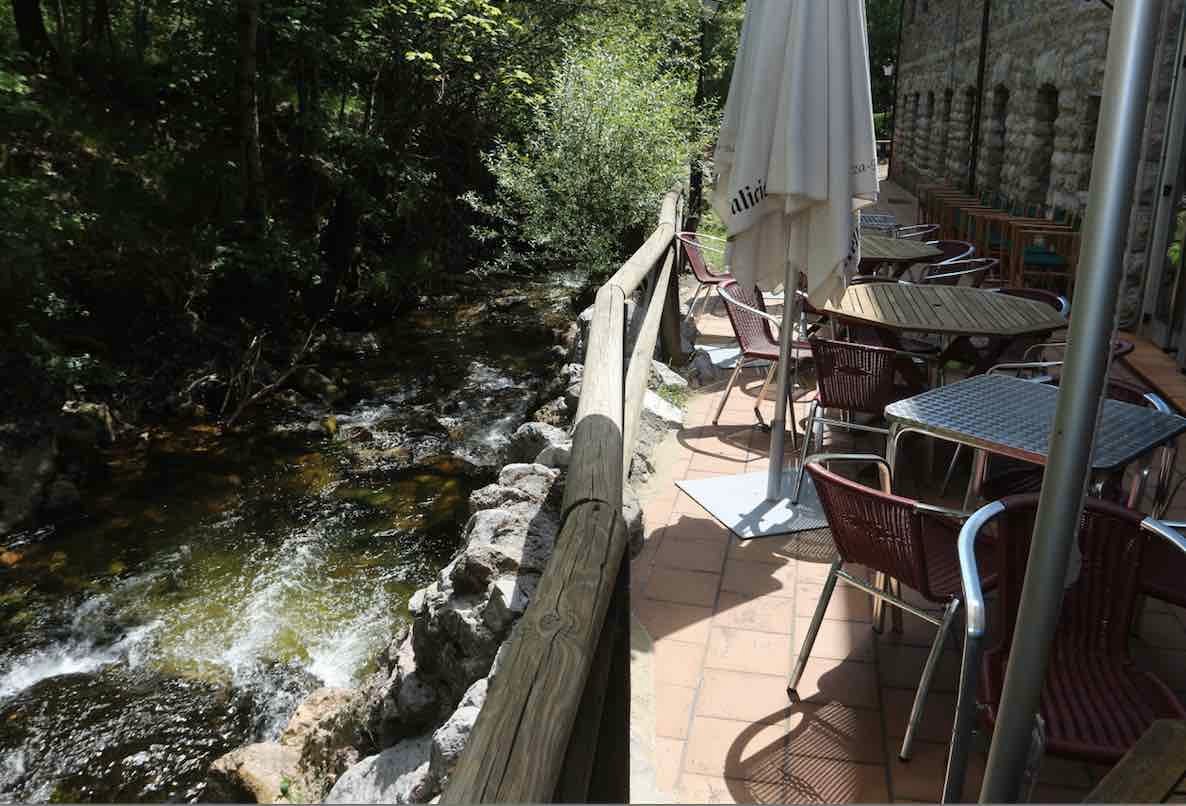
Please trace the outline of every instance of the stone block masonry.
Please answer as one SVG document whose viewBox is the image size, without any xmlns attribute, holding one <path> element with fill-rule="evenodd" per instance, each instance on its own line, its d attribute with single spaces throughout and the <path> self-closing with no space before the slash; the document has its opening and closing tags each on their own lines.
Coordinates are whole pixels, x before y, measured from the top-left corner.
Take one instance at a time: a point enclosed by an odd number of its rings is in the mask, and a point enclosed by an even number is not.
<svg viewBox="0 0 1186 806">
<path fill-rule="evenodd" d="M 1081 217 L 1086 207 L 1112 14 L 1102 3 L 1085 0 L 989 0 L 990 12 L 975 183 L 977 190 L 996 190 L 1009 199 Z M 940 181 L 966 187 L 972 158 L 984 0 L 904 0 L 892 178 L 912 191 L 918 183 Z M 1129 325 L 1138 318 L 1147 259 L 1148 239 L 1173 74 L 1177 38 L 1185 0 L 1168 1 L 1148 107 L 1135 204 L 1130 217 L 1120 320 Z"/>
</svg>

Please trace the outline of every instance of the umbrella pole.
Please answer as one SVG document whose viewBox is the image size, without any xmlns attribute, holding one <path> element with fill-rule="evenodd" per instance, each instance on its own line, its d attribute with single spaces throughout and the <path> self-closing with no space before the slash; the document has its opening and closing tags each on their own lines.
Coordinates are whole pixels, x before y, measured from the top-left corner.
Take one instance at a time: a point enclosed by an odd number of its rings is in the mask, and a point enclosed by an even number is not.
<svg viewBox="0 0 1186 806">
<path fill-rule="evenodd" d="M 789 365 L 792 359 L 791 348 L 794 324 L 797 320 L 795 309 L 798 295 L 794 292 L 798 283 L 791 283 L 792 268 L 788 265 L 787 278 L 784 284 L 784 298 L 782 320 L 780 328 L 780 357 L 777 373 L 777 391 L 774 416 L 771 426 L 771 436 L 766 500 L 775 501 L 781 498 L 786 419 L 790 377 Z"/>
<path fill-rule="evenodd" d="M 1027 570 L 997 720 L 980 797 L 981 802 L 1017 802 L 1062 599 L 1070 552 L 1076 536 L 1090 469 L 1094 434 L 1111 351 L 1124 246 L 1130 215 L 1157 28 L 1165 0 L 1122 0 L 1116 2 L 1109 38 L 1106 69 L 1074 305 L 1068 336 L 1069 342 Z"/>
</svg>

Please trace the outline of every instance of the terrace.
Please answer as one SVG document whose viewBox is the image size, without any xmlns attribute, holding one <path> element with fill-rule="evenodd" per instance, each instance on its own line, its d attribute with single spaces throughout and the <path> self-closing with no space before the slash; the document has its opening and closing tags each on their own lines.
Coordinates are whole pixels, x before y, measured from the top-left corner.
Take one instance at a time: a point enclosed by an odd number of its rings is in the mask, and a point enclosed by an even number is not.
<svg viewBox="0 0 1186 806">
<path fill-rule="evenodd" d="M 959 638 L 946 642 L 909 763 L 898 760 L 898 749 L 935 629 L 907 613 L 898 631 L 873 632 L 870 596 L 841 582 L 833 596 L 798 690 L 802 703 L 789 702 L 786 687 L 834 553 L 829 537 L 818 532 L 742 541 L 674 486 L 676 482 L 766 469 L 770 434 L 755 427 L 753 408 L 763 378 L 751 371 L 731 394 L 717 425 L 711 424 L 724 384 L 698 389 L 686 406 L 685 427 L 663 447 L 657 462 L 661 470 L 642 492 L 647 526 L 646 544 L 631 565 L 631 607 L 654 643 L 649 663 L 636 660 L 652 677 L 655 774 L 658 790 L 681 802 L 936 802 L 940 797 L 954 713 L 960 661 Z M 1148 598 L 1131 639 L 1134 658 L 1186 699 L 1186 611 Z M 1110 767 L 1046 757 L 1032 799 L 1038 802 L 1082 802 Z M 1138 341 L 1137 350 L 1113 367 L 1114 376 L 1157 391 L 1180 406 L 1184 382 L 1159 352 Z M 934 493 L 950 452 L 939 448 L 938 475 L 917 470 L 896 480 L 894 485 L 931 502 L 958 507 L 963 478 L 939 501 Z M 697 318 L 700 344 L 731 344 L 735 337 L 719 299 Z M 913 223 L 915 201 L 898 186 L 883 182 L 883 211 L 895 214 L 899 224 Z M 975 799 L 983 771 L 986 740 L 976 737 L 965 796 Z M 795 416 L 800 425 L 815 394 L 809 368 L 795 397 Z M 1186 496 L 1175 491 L 1166 518 L 1186 516 Z M 908 443 L 912 467 L 928 468 L 919 441 Z M 904 598 L 922 609 L 935 608 L 905 588 Z M 837 449 L 881 448 L 876 438 L 864 445 L 847 442 Z M 760 404 L 767 422 L 772 418 L 773 400 Z M 1179 457 L 1174 480 L 1186 471 L 1186 457 Z M 848 437 L 829 433 L 824 439 L 837 446 Z M 685 302 L 695 283 L 680 288 Z M 1186 800 L 1186 789 L 1172 799 Z"/>
</svg>

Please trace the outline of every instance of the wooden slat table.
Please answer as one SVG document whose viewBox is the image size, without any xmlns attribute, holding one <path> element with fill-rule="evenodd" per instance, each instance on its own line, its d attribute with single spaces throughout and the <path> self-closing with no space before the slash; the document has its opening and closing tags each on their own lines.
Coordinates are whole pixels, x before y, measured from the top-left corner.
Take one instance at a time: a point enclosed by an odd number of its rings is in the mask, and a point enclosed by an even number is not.
<svg viewBox="0 0 1186 806">
<path fill-rule="evenodd" d="M 862 260 L 868 259 L 886 262 L 899 262 L 903 261 L 918 262 L 942 255 L 942 251 L 924 242 L 910 239 L 893 238 L 872 234 L 862 234 L 860 239 Z"/>
<path fill-rule="evenodd" d="M 1163 803 L 1170 797 L 1186 776 L 1186 722 L 1179 720 L 1156 720 L 1122 759 L 1097 785 L 1084 801 L 1088 803 Z"/>
<path fill-rule="evenodd" d="M 870 283 L 848 287 L 839 303 L 828 303 L 823 310 L 841 320 L 899 331 L 918 331 L 948 335 L 1016 336 L 1025 334 L 1050 332 L 1067 326 L 1066 320 L 1049 306 L 1039 302 L 980 289 L 956 286 L 903 284 L 899 283 Z"/>
</svg>

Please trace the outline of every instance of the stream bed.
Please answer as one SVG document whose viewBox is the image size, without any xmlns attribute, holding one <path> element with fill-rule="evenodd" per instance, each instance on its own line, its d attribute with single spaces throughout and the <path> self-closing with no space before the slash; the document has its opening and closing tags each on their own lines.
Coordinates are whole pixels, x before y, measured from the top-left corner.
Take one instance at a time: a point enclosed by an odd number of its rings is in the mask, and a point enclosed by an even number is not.
<svg viewBox="0 0 1186 806">
<path fill-rule="evenodd" d="M 471 489 L 491 479 L 502 444 L 535 403 L 543 374 L 555 363 L 548 326 L 565 321 L 570 288 L 539 286 L 496 302 L 455 303 L 409 313 L 397 324 L 376 332 L 378 351 L 325 366 L 346 373 L 362 392 L 329 408 L 308 404 L 266 417 L 243 434 L 223 437 L 209 424 L 150 429 L 107 455 L 107 478 L 87 486 L 84 516 L 68 524 L 0 538 L 0 691 L 0 801 L 193 801 L 203 799 L 205 771 L 212 759 L 244 743 L 275 737 L 300 699 L 317 686 L 356 686 L 402 622 L 410 593 L 430 580 L 457 549 Z M 318 423 L 331 412 L 337 421 L 337 438 L 329 438 Z"/>
</svg>

